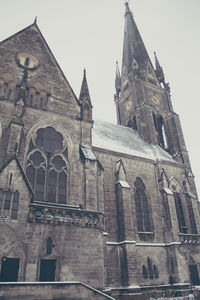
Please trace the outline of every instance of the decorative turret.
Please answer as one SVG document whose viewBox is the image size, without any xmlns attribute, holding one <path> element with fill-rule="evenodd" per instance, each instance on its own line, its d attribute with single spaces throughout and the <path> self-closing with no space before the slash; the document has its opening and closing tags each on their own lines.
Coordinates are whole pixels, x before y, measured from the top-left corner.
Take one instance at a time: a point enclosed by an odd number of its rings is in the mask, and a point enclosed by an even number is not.
<svg viewBox="0 0 200 300">
<path fill-rule="evenodd" d="M 160 83 L 166 84 L 165 83 L 164 73 L 162 68 L 163 67 L 161 67 L 157 57 L 156 54 L 156 52 L 154 52 L 155 60 L 156 72 L 155 70 L 158 79 Z"/>
<path fill-rule="evenodd" d="M 92 122 L 92 107 L 91 100 L 88 87 L 86 76 L 86 70 L 84 69 L 83 79 L 80 93 L 79 100 L 81 104 L 81 116 L 84 121 Z"/>
</svg>

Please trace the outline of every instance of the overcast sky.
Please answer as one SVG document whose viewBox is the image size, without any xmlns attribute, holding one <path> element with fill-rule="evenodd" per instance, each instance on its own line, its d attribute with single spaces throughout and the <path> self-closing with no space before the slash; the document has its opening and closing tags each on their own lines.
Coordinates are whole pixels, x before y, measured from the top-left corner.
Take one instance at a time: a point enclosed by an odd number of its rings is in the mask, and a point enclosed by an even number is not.
<svg viewBox="0 0 200 300">
<path fill-rule="evenodd" d="M 115 63 L 118 59 L 121 68 L 124 21 L 124 0 L 20 0 L 16 1 L 10 0 L 0 0 L 1 13 L 0 24 L 0 41 L 33 23 L 35 16 L 37 16 L 37 23 L 46 40 L 78 98 L 82 79 L 83 69 L 86 68 L 89 88 L 93 106 L 93 114 L 95 119 L 116 123 L 116 116 L 113 98 L 114 93 Z M 130 6 L 148 52 L 153 60 L 153 50 L 156 52 L 165 74 L 166 81 L 170 83 L 173 104 L 175 112 L 179 114 L 181 120 L 187 148 L 189 152 L 193 171 L 200 196 L 200 161 L 199 157 L 200 135 L 200 49 L 200 0 L 130 0 Z"/>
</svg>

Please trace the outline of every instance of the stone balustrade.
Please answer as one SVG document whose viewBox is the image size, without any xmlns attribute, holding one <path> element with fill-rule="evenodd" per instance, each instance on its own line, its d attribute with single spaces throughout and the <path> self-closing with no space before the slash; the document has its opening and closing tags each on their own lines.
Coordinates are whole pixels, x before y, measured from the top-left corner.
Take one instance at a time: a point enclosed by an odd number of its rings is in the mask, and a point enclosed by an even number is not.
<svg viewBox="0 0 200 300">
<path fill-rule="evenodd" d="M 73 225 L 87 227 L 95 227 L 100 229 L 104 229 L 104 217 L 103 213 L 95 211 L 87 211 L 82 209 L 78 206 L 74 206 L 64 205 L 62 206 L 54 204 L 46 203 L 34 203 L 36 202 L 30 204 L 28 219 L 29 222 L 48 224 L 65 225 Z"/>
<path fill-rule="evenodd" d="M 179 241 L 183 244 L 199 244 L 200 242 L 200 235 L 196 234 L 186 234 L 180 233 L 178 234 L 179 238 Z"/>
</svg>

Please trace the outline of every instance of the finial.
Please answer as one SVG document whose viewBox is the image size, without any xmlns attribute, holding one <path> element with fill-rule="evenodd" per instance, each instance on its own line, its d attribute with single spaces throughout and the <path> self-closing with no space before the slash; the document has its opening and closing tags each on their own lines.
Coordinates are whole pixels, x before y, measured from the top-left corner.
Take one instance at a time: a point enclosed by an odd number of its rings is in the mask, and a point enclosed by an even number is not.
<svg viewBox="0 0 200 300">
<path fill-rule="evenodd" d="M 37 22 L 37 15 L 34 20 L 34 24 L 38 23 Z"/>
<path fill-rule="evenodd" d="M 85 78 L 86 76 L 86 69 L 84 67 L 83 74 Z"/>
</svg>

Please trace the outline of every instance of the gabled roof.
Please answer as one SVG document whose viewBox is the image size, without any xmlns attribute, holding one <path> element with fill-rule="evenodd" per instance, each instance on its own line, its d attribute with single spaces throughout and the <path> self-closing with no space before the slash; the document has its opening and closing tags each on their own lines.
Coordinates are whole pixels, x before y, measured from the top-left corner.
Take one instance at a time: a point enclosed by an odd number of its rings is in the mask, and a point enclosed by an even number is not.
<svg viewBox="0 0 200 300">
<path fill-rule="evenodd" d="M 16 153 L 15 153 L 11 155 L 5 163 L 0 169 L 0 175 L 4 169 L 11 163 L 11 161 L 15 160 L 20 172 L 27 187 L 32 197 L 34 193 L 32 188 L 26 175 L 24 171 L 18 158 L 17 157 Z"/>
<path fill-rule="evenodd" d="M 170 162 L 172 163 L 176 163 L 172 158 L 170 154 L 157 145 L 147 143 L 141 139 L 137 132 L 128 127 L 100 121 L 95 121 L 93 125 L 92 134 L 92 146 L 98 148 L 122 154 L 126 154 L 155 161 L 157 160 Z"/>
<path fill-rule="evenodd" d="M 57 67 L 61 73 L 61 74 L 63 78 L 70 90 L 70 91 L 76 100 L 77 104 L 80 105 L 80 104 L 74 92 L 64 74 L 56 59 L 48 45 L 37 24 L 35 21 L 34 23 L 28 26 L 14 34 L 4 40 L 0 42 L 0 46 L 5 44 L 7 42 L 13 39 L 15 39 L 19 37 L 22 34 L 26 32 L 34 30 L 37 32 L 45 46 L 49 53 L 49 54 Z"/>
</svg>

